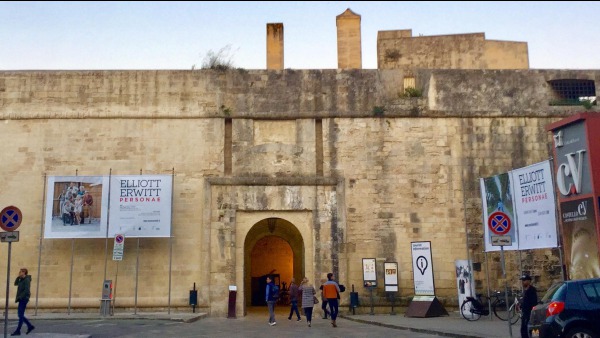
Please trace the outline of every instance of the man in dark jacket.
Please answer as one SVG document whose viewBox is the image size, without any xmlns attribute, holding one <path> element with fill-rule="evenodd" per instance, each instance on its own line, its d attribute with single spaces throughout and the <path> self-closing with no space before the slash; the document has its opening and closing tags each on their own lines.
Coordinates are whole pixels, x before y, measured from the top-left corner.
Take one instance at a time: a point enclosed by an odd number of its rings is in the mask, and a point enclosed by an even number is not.
<svg viewBox="0 0 600 338">
<path fill-rule="evenodd" d="M 274 293 L 274 289 L 275 285 L 271 276 L 267 276 L 266 279 L 266 284 L 265 299 L 267 303 L 269 312 L 269 325 L 272 326 L 276 325 L 275 314 L 275 305 L 277 300 L 275 297 Z"/>
<path fill-rule="evenodd" d="M 531 285 L 532 278 L 528 275 L 524 275 L 520 277 L 524 291 L 522 303 L 521 333 L 521 338 L 529 338 L 528 329 L 527 328 L 531 313 L 533 307 L 538 304 L 537 291 L 535 287 Z"/>
<path fill-rule="evenodd" d="M 298 287 L 295 283 L 295 279 L 293 277 L 290 282 L 289 293 L 291 306 L 290 313 L 287 320 L 291 320 L 293 314 L 295 313 L 297 317 L 297 321 L 301 321 L 301 318 L 298 307 L 298 299 L 299 291 Z"/>
<path fill-rule="evenodd" d="M 28 328 L 26 332 L 28 335 L 35 328 L 29 321 L 25 316 L 25 310 L 30 297 L 30 291 L 31 277 L 28 273 L 28 270 L 26 268 L 22 268 L 19 273 L 19 276 L 15 279 L 14 285 L 18 286 L 17 290 L 16 299 L 15 303 L 18 303 L 18 316 L 19 320 L 17 329 L 10 335 L 15 336 L 21 335 L 21 328 L 24 322 Z"/>
</svg>

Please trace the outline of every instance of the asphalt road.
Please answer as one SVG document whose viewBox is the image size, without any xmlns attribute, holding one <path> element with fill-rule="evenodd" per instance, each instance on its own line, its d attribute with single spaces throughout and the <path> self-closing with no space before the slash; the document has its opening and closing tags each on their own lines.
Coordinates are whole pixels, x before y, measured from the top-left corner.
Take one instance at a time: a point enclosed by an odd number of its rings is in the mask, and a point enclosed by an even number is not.
<svg viewBox="0 0 600 338">
<path fill-rule="evenodd" d="M 249 337 L 350 337 L 411 337 L 416 338 L 439 337 L 435 335 L 418 333 L 373 325 L 354 322 L 339 318 L 337 328 L 332 327 L 329 320 L 325 320 L 318 317 L 313 319 L 312 327 L 308 327 L 306 322 L 288 321 L 286 315 L 277 313 L 277 326 L 268 326 L 268 315 L 265 307 L 265 314 L 254 313 L 242 318 L 235 319 L 217 318 L 205 318 L 192 323 L 185 323 L 166 320 L 136 319 L 120 320 L 116 319 L 46 320 L 32 320 L 37 329 L 26 337 L 70 337 L 66 335 L 89 337 L 142 337 L 146 338 L 155 337 Z M 14 328 L 17 322 L 11 321 L 9 325 L 9 334 Z"/>
</svg>

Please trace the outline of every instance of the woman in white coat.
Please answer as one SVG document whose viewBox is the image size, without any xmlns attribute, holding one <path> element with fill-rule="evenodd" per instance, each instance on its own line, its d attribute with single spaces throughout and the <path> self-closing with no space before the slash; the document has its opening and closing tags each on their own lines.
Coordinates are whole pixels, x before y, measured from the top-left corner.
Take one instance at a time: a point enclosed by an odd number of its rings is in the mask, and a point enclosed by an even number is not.
<svg viewBox="0 0 600 338">
<path fill-rule="evenodd" d="M 315 289 L 313 285 L 309 283 L 308 277 L 304 277 L 301 284 L 299 288 L 302 294 L 302 305 L 305 315 L 307 319 L 308 326 L 311 327 L 312 314 L 313 310 L 315 295 Z"/>
</svg>

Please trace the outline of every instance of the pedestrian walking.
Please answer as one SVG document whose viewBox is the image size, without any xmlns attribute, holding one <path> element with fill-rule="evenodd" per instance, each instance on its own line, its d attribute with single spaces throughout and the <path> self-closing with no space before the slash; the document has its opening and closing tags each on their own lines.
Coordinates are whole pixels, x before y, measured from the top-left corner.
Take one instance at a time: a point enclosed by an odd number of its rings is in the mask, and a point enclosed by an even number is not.
<svg viewBox="0 0 600 338">
<path fill-rule="evenodd" d="M 275 314 L 275 304 L 277 300 L 276 294 L 277 292 L 276 287 L 271 276 L 267 276 L 266 281 L 267 285 L 266 286 L 265 299 L 267 303 L 269 312 L 269 325 L 272 326 L 276 325 Z"/>
<path fill-rule="evenodd" d="M 336 320 L 338 312 L 338 301 L 340 297 L 340 289 L 338 283 L 334 281 L 334 277 L 333 273 L 327 273 L 327 281 L 323 286 L 323 292 L 325 299 L 326 297 L 330 308 L 331 324 L 333 327 L 337 327 Z"/>
<path fill-rule="evenodd" d="M 307 321 L 308 326 L 311 327 L 312 315 L 314 305 L 316 297 L 315 294 L 316 292 L 314 286 L 310 283 L 308 278 L 305 276 L 299 289 L 302 291 L 302 305 Z"/>
<path fill-rule="evenodd" d="M 31 295 L 30 291 L 31 277 L 28 273 L 28 271 L 25 267 L 19 270 L 19 276 L 15 279 L 14 285 L 17 286 L 17 291 L 16 298 L 15 302 L 18 303 L 18 325 L 15 331 L 10 336 L 16 336 L 21 335 L 21 329 L 24 322 L 27 326 L 26 335 L 36 328 L 28 320 L 25 316 L 26 307 Z"/>
<path fill-rule="evenodd" d="M 321 306 L 323 313 L 322 319 L 328 319 L 328 317 L 330 314 L 328 310 L 327 311 L 328 303 L 327 298 L 324 297 L 323 290 L 323 286 L 324 284 L 327 280 L 323 278 L 320 281 L 321 284 L 319 288 L 320 289 L 320 293 L 322 305 Z"/>
<path fill-rule="evenodd" d="M 298 285 L 295 284 L 295 278 L 291 278 L 289 289 L 290 302 L 291 306 L 290 311 L 288 318 L 288 320 L 291 320 L 293 313 L 295 313 L 297 317 L 297 321 L 301 321 L 301 317 L 298 308 L 298 299 L 299 289 Z"/>
<path fill-rule="evenodd" d="M 531 285 L 532 279 L 530 276 L 526 274 L 520 277 L 524 291 L 523 295 L 522 306 L 521 328 L 520 330 L 522 338 L 529 338 L 528 329 L 528 325 L 531 313 L 533 307 L 538 304 L 537 291 L 535 287 Z"/>
</svg>

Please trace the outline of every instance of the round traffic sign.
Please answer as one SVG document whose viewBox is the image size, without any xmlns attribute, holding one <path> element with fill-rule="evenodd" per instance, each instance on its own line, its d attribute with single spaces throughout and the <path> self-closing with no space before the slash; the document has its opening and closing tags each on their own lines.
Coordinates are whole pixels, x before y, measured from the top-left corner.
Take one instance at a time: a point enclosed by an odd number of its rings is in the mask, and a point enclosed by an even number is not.
<svg viewBox="0 0 600 338">
<path fill-rule="evenodd" d="M 22 213 L 17 207 L 13 206 L 8 206 L 3 209 L 0 213 L 0 228 L 6 231 L 14 231 L 20 226 L 22 219 Z"/>
<path fill-rule="evenodd" d="M 123 243 L 124 239 L 124 236 L 120 234 L 119 234 L 115 236 L 115 242 L 119 244 Z"/>
<path fill-rule="evenodd" d="M 488 225 L 490 230 L 495 234 L 499 235 L 503 235 L 509 232 L 511 228 L 511 221 L 506 213 L 500 211 L 496 211 L 489 216 L 488 221 Z"/>
</svg>

